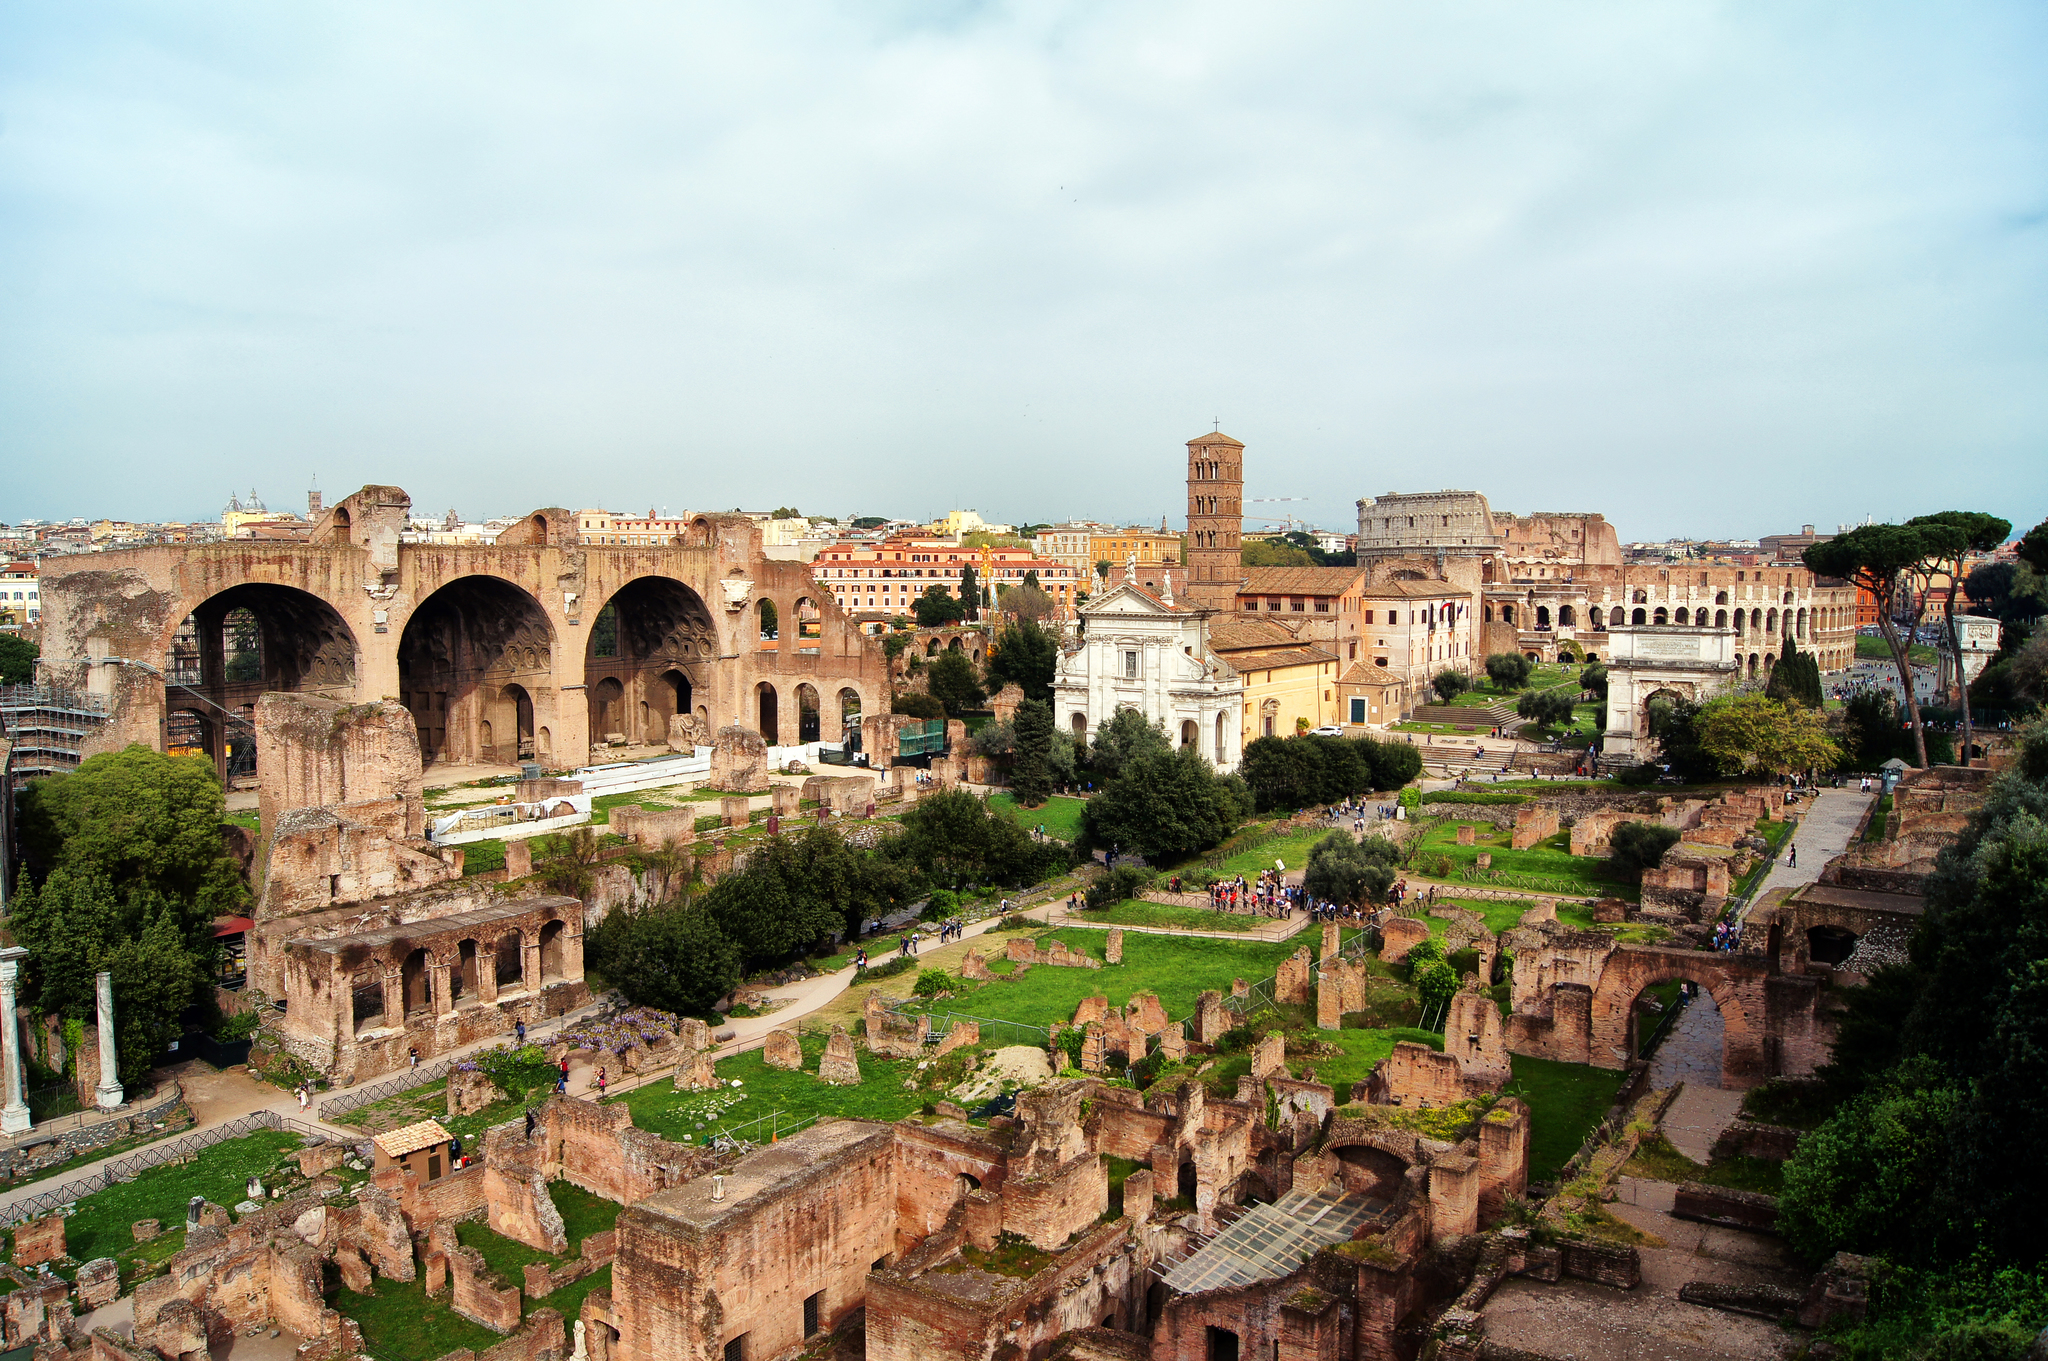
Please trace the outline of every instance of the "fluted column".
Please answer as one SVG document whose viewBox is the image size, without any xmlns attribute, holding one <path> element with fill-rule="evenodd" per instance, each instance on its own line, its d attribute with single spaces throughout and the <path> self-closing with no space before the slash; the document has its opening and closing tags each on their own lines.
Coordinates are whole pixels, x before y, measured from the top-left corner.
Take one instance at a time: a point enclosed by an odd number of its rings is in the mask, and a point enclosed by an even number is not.
<svg viewBox="0 0 2048 1361">
<path fill-rule="evenodd" d="M 19 1027 L 16 1005 L 16 986 L 20 960 L 28 953 L 23 947 L 13 946 L 0 949 L 0 1026 L 4 1026 L 4 1061 L 5 1105 L 0 1111 L 0 1134 L 14 1134 L 28 1131 L 33 1123 L 23 1095 L 23 1074 Z"/>
<path fill-rule="evenodd" d="M 115 1032 L 115 1013 L 110 972 L 101 971 L 97 976 L 98 1039 L 100 1070 L 99 1080 L 95 1093 L 97 1105 L 102 1109 L 115 1109 L 125 1102 L 124 1088 L 118 1077 L 118 1062 Z"/>
</svg>

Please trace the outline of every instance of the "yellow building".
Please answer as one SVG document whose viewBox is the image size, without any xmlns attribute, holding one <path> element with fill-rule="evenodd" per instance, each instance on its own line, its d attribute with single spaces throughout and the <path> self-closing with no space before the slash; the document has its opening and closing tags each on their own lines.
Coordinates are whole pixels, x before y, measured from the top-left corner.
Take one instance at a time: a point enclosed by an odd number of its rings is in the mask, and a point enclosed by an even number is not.
<svg viewBox="0 0 2048 1361">
<path fill-rule="evenodd" d="M 1338 656 L 1328 646 L 1298 637 L 1298 627 L 1277 621 L 1218 618 L 1210 626 L 1210 648 L 1230 664 L 1244 682 L 1242 727 L 1245 744 L 1264 736 L 1283 737 L 1338 722 Z"/>
<path fill-rule="evenodd" d="M 1169 531 L 1131 527 L 1097 532 L 1090 536 L 1091 569 L 1093 563 L 1110 562 L 1112 578 L 1135 553 L 1138 564 L 1164 564 L 1177 565 L 1181 563 L 1181 536 Z"/>
</svg>

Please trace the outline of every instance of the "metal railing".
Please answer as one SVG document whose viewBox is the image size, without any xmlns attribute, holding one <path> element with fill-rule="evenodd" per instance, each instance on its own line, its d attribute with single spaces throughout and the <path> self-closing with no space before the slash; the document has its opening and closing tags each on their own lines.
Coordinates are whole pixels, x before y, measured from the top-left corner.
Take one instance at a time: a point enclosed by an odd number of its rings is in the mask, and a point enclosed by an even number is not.
<svg viewBox="0 0 2048 1361">
<path fill-rule="evenodd" d="M 115 1184 L 131 1180 L 141 1172 L 182 1159 L 221 1142 L 246 1136 L 261 1129 L 282 1130 L 319 1138 L 329 1137 L 311 1125 L 264 1109 L 213 1127 L 154 1143 L 121 1158 L 110 1161 L 92 1173 L 41 1192 L 31 1193 L 0 1208 L 0 1226 L 11 1226 L 46 1215 Z"/>
</svg>

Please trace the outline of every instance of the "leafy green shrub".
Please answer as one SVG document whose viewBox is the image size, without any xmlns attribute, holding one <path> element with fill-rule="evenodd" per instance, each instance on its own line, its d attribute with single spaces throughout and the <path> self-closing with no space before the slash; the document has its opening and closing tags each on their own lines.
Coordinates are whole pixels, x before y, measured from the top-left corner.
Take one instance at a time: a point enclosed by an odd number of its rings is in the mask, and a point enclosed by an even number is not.
<svg viewBox="0 0 2048 1361">
<path fill-rule="evenodd" d="M 1450 963 L 1442 959 L 1433 959 L 1417 967 L 1412 978 L 1425 1009 L 1446 1005 L 1458 990 L 1459 982 L 1457 973 Z"/>
<path fill-rule="evenodd" d="M 853 980 L 854 984 L 892 977 L 905 973 L 918 966 L 918 961 L 913 957 L 900 955 L 885 962 L 856 970 Z"/>
<path fill-rule="evenodd" d="M 252 1008 L 225 1019 L 213 1032 L 216 1039 L 224 1043 L 230 1043 L 251 1037 L 260 1027 L 261 1017 L 258 1011 Z"/>
<path fill-rule="evenodd" d="M 960 896 L 950 889 L 934 889 L 929 896 L 926 906 L 920 914 L 920 921 L 941 921 L 957 914 L 960 907 Z"/>
<path fill-rule="evenodd" d="M 1155 883 L 1156 876 L 1150 869 L 1125 864 L 1099 877 L 1087 888 L 1084 905 L 1090 909 L 1104 909 L 1137 896 Z"/>
<path fill-rule="evenodd" d="M 942 969 L 922 969 L 913 987 L 913 994 L 922 997 L 929 997 L 952 991 L 956 981 Z"/>
<path fill-rule="evenodd" d="M 1444 953 L 1440 939 L 1432 936 L 1412 946 L 1406 957 L 1406 961 L 1412 966 L 1418 968 L 1424 963 L 1444 960 Z"/>
<path fill-rule="evenodd" d="M 530 1045 L 489 1050 L 475 1056 L 474 1065 L 511 1099 L 523 1101 L 529 1093 L 538 1090 L 544 1091 L 556 1082 L 559 1070 L 540 1046 Z"/>
<path fill-rule="evenodd" d="M 1619 824 L 1612 831 L 1610 838 L 1610 861 L 1617 869 L 1636 876 L 1658 865 L 1667 851 L 1682 838 L 1678 829 L 1655 823 L 1633 821 Z"/>
<path fill-rule="evenodd" d="M 1228 1029 L 1220 1035 L 1215 1043 L 1216 1053 L 1237 1053 L 1249 1048 L 1257 1038 L 1252 1026 L 1241 1024 Z"/>
<path fill-rule="evenodd" d="M 1497 689 L 1504 691 L 1518 690 L 1526 685 L 1534 665 L 1528 658 L 1518 653 L 1494 653 L 1485 659 L 1484 668 L 1490 680 Z"/>
<path fill-rule="evenodd" d="M 1658 766 L 1648 763 L 1640 763 L 1622 770 L 1616 777 L 1623 784 L 1634 786 L 1646 786 L 1654 784 L 1661 778 L 1662 772 Z"/>
</svg>

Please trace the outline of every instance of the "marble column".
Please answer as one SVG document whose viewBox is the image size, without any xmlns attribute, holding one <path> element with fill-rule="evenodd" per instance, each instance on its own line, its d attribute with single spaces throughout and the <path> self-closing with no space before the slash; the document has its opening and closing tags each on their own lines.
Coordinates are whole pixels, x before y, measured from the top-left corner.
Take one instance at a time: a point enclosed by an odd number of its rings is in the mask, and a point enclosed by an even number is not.
<svg viewBox="0 0 2048 1361">
<path fill-rule="evenodd" d="M 100 1109 L 107 1110 L 119 1107 L 125 1100 L 124 1088 L 118 1077 L 118 1062 L 115 1033 L 115 1018 L 111 974 L 103 971 L 97 974 L 98 1043 L 100 1070 L 99 1081 L 95 1091 L 96 1102 Z"/>
<path fill-rule="evenodd" d="M 22 1058 L 18 1017 L 16 1007 L 16 986 L 20 960 L 28 954 L 25 948 L 14 946 L 0 949 L 0 1025 L 4 1027 L 4 1057 L 5 1105 L 0 1111 L 0 1134 L 14 1134 L 28 1131 L 33 1123 L 24 1099 Z"/>
</svg>

